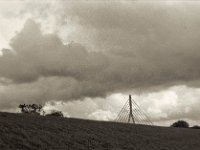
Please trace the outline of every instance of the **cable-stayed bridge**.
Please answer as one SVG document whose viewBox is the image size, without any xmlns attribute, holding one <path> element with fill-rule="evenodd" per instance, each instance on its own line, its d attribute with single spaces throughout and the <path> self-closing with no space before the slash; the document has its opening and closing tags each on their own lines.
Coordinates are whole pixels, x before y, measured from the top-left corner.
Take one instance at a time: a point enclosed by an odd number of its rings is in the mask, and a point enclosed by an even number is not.
<svg viewBox="0 0 200 150">
<path fill-rule="evenodd" d="M 153 125 L 153 123 L 150 119 L 146 114 L 134 100 L 135 99 L 132 99 L 131 95 L 129 95 L 129 99 L 126 102 L 123 107 L 120 111 L 118 115 L 115 120 L 116 122 L 131 123 L 136 124 Z"/>
</svg>

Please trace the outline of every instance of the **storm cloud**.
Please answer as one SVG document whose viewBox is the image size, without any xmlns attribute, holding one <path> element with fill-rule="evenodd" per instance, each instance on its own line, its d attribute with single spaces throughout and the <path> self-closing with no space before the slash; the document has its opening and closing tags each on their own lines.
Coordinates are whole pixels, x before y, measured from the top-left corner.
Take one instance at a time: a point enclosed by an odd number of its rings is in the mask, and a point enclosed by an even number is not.
<svg viewBox="0 0 200 150">
<path fill-rule="evenodd" d="M 0 93 L 0 102 L 1 108 L 9 108 L 14 107 L 20 103 L 45 103 L 49 101 L 62 101 L 67 102 L 73 100 L 77 100 L 88 98 L 104 97 L 116 92 L 125 92 L 138 89 L 149 90 L 155 87 L 159 90 L 175 85 L 183 85 L 199 87 L 200 71 L 199 65 L 200 63 L 200 29 L 199 31 L 200 18 L 198 15 L 200 5 L 194 5 L 190 3 L 184 3 L 171 5 L 159 2 L 154 3 L 132 2 L 94 2 L 84 2 L 76 3 L 59 1 L 56 6 L 49 4 L 47 9 L 43 9 L 47 4 L 45 3 L 39 7 L 37 3 L 33 6 L 27 5 L 20 15 L 31 14 L 32 19 L 28 19 L 21 30 L 10 41 L 10 48 L 3 49 L 3 54 L 0 58 L 0 80 L 1 84 Z M 48 25 L 53 28 L 51 33 L 45 32 L 45 29 Z"/>
</svg>

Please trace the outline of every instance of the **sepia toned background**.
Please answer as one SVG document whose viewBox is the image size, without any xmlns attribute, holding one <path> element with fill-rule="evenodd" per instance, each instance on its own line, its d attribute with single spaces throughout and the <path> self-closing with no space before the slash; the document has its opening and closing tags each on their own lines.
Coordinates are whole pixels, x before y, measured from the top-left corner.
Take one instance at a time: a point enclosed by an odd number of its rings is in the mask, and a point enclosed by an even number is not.
<svg viewBox="0 0 200 150">
<path fill-rule="evenodd" d="M 25 103 L 40 103 L 44 105 L 46 111 L 53 109 L 62 110 L 66 116 L 102 120 L 113 120 L 121 108 L 128 98 L 128 94 L 132 94 L 135 100 L 151 118 L 154 123 L 158 125 L 168 125 L 175 120 L 180 119 L 186 119 L 192 124 L 196 124 L 200 122 L 199 110 L 200 102 L 200 32 L 199 28 L 200 24 L 200 2 L 190 1 L 136 1 L 132 2 L 128 1 L 45 1 L 35 2 L 11 0 L 9 2 L 2 0 L 0 2 L 0 47 L 1 51 L 0 62 L 0 111 L 6 111 L 17 112 L 17 105 Z"/>
</svg>

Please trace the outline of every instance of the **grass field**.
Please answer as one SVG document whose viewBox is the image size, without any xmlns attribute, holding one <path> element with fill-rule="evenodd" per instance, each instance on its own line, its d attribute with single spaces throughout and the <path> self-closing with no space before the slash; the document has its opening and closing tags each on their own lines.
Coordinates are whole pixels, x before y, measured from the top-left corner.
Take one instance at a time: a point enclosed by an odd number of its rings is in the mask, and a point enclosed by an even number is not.
<svg viewBox="0 0 200 150">
<path fill-rule="evenodd" d="M 0 150 L 38 150 L 42 149 L 49 150 L 95 150 L 200 150 L 200 130 L 196 129 L 185 129 L 175 128 L 161 127 L 138 125 L 126 124 L 109 122 L 91 121 L 87 120 L 73 119 L 54 117 L 49 117 L 29 115 L 20 114 L 4 113 L 0 113 Z"/>
</svg>

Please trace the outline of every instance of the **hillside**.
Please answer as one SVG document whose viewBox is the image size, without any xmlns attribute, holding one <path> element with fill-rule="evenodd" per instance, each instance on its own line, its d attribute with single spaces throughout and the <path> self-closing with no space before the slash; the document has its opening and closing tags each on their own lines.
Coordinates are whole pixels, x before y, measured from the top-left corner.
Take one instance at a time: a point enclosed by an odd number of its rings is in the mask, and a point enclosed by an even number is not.
<svg viewBox="0 0 200 150">
<path fill-rule="evenodd" d="M 156 127 L 137 125 L 114 123 L 110 122 L 88 121 L 89 120 L 72 119 L 53 117 L 48 117 L 29 115 L 18 114 L 4 113 L 0 113 L 0 150 L 33 150 L 37 150 L 41 149 L 50 150 L 85 150 L 89 149 L 102 150 L 167 150 L 200 150 L 200 130 L 190 129 L 169 128 L 165 127 Z"/>
</svg>

